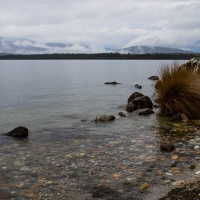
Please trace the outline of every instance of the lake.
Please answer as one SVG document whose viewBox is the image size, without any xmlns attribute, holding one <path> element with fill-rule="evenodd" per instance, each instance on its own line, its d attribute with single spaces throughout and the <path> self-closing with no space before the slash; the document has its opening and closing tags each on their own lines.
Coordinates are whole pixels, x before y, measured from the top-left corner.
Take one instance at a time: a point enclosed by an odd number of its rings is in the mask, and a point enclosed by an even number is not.
<svg viewBox="0 0 200 200">
<path fill-rule="evenodd" d="M 153 186 L 166 188 L 166 173 L 172 173 L 170 168 L 171 158 L 171 153 L 167 154 L 160 151 L 159 146 L 160 141 L 170 136 L 159 134 L 159 127 L 165 123 L 170 123 L 168 118 L 160 117 L 155 113 L 148 116 L 140 116 L 134 112 L 128 114 L 124 108 L 126 106 L 128 97 L 134 92 L 138 91 L 153 99 L 154 86 L 155 82 L 147 78 L 153 75 L 157 75 L 159 66 L 163 63 L 168 63 L 174 61 L 149 60 L 67 60 L 35 61 L 0 61 L 0 121 L 1 133 L 5 133 L 20 125 L 29 128 L 29 138 L 20 140 L 0 135 L 0 197 L 7 199 L 88 199 L 136 199 L 134 195 L 138 196 L 138 199 L 148 199 L 150 190 L 142 193 L 137 187 L 147 180 Z M 200 133 L 196 133 L 187 138 L 177 141 L 180 156 L 186 159 L 179 164 L 180 172 L 184 171 L 189 163 L 194 162 L 195 157 L 192 152 L 184 150 L 186 146 L 194 145 L 198 141 Z M 116 117 L 115 121 L 104 123 L 93 123 L 94 118 L 102 114 L 112 115 Z M 104 82 L 118 81 L 120 85 L 105 85 Z M 122 118 L 117 114 L 122 110 L 128 117 Z M 142 85 L 142 90 L 135 88 L 135 84 Z M 158 113 L 158 108 L 153 110 Z"/>
</svg>

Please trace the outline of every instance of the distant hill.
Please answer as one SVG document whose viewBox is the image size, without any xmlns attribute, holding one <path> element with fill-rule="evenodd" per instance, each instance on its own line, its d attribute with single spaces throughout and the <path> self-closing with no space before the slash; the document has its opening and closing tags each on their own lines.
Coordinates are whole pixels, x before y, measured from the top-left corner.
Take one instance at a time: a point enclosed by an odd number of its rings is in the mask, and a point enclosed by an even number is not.
<svg viewBox="0 0 200 200">
<path fill-rule="evenodd" d="M 0 53 L 0 56 L 11 55 L 13 54 L 7 53 Z"/>
<path fill-rule="evenodd" d="M 106 48 L 99 45 L 95 45 L 89 44 L 91 45 L 83 44 L 76 44 L 54 43 L 50 42 L 46 43 L 38 42 L 31 40 L 27 39 L 23 39 L 9 40 L 2 37 L 0 37 L 0 53 L 13 54 L 51 54 L 58 53 L 56 54 L 69 53 L 76 53 L 74 54 L 80 53 L 84 54 L 105 53 L 113 53 L 117 52 L 121 54 L 145 54 L 166 53 L 195 53 L 191 51 L 180 50 L 182 49 L 171 48 L 156 46 L 152 47 L 148 46 L 136 46 L 125 48 L 123 48 L 119 50 L 111 48 Z"/>
<path fill-rule="evenodd" d="M 24 54 L 43 54 L 64 53 L 108 53 L 115 52 L 118 50 L 110 48 L 105 48 L 101 46 L 97 45 L 74 44 L 54 43 L 50 42 L 46 43 L 37 42 L 32 40 L 24 39 L 10 40 L 0 37 L 0 53 Z"/>
<path fill-rule="evenodd" d="M 164 53 L 164 54 L 167 53 L 195 53 L 192 51 L 188 51 L 175 48 L 162 47 L 158 46 L 152 46 L 154 47 L 148 46 L 135 46 L 131 47 L 123 48 L 117 51 L 121 54 L 128 54 L 126 53 L 135 54 L 149 54 Z"/>
</svg>

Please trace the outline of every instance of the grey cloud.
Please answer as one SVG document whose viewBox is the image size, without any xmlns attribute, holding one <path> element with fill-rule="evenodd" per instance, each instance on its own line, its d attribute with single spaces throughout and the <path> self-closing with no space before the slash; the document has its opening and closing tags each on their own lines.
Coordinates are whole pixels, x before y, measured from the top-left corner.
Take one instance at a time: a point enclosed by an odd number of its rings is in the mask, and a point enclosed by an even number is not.
<svg viewBox="0 0 200 200">
<path fill-rule="evenodd" d="M 81 44 L 99 44 L 99 46 L 120 48 L 132 45 L 157 45 L 178 47 L 187 48 L 198 43 L 199 39 L 198 35 L 199 31 L 200 18 L 198 17 L 200 10 L 200 0 L 164 0 L 160 1 L 154 0 L 108 0 L 48 0 L 0 0 L 0 36 L 7 38 L 26 38 L 42 42 L 57 42 Z"/>
</svg>

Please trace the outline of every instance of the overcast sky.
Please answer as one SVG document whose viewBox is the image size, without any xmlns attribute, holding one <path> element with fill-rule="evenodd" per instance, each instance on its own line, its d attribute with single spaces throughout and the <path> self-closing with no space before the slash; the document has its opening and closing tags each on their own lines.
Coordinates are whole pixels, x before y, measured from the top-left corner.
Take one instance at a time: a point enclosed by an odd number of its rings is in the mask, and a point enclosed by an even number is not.
<svg viewBox="0 0 200 200">
<path fill-rule="evenodd" d="M 90 44 L 101 45 L 105 47 L 119 48 L 139 45 L 162 46 L 175 47 L 185 49 L 193 48 L 200 49 L 200 0 L 0 0 L 0 36 L 9 39 L 17 39 L 24 38 L 34 40 L 40 42 L 54 42 L 84 44 Z"/>
</svg>

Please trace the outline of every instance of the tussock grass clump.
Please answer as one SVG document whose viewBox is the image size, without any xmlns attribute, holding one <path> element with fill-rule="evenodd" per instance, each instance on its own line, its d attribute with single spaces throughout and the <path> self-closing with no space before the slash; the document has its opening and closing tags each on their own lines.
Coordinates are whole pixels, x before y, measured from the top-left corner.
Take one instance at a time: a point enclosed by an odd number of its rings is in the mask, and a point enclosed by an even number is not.
<svg viewBox="0 0 200 200">
<path fill-rule="evenodd" d="M 161 110 L 161 114 L 168 115 L 173 115 L 178 113 L 182 113 L 186 114 L 190 118 L 200 118 L 200 75 L 194 72 L 194 70 L 180 67 L 178 63 L 175 62 L 171 64 L 162 64 L 160 68 L 159 73 L 160 79 L 155 86 L 155 96 L 157 100 L 160 105 Z"/>
</svg>

